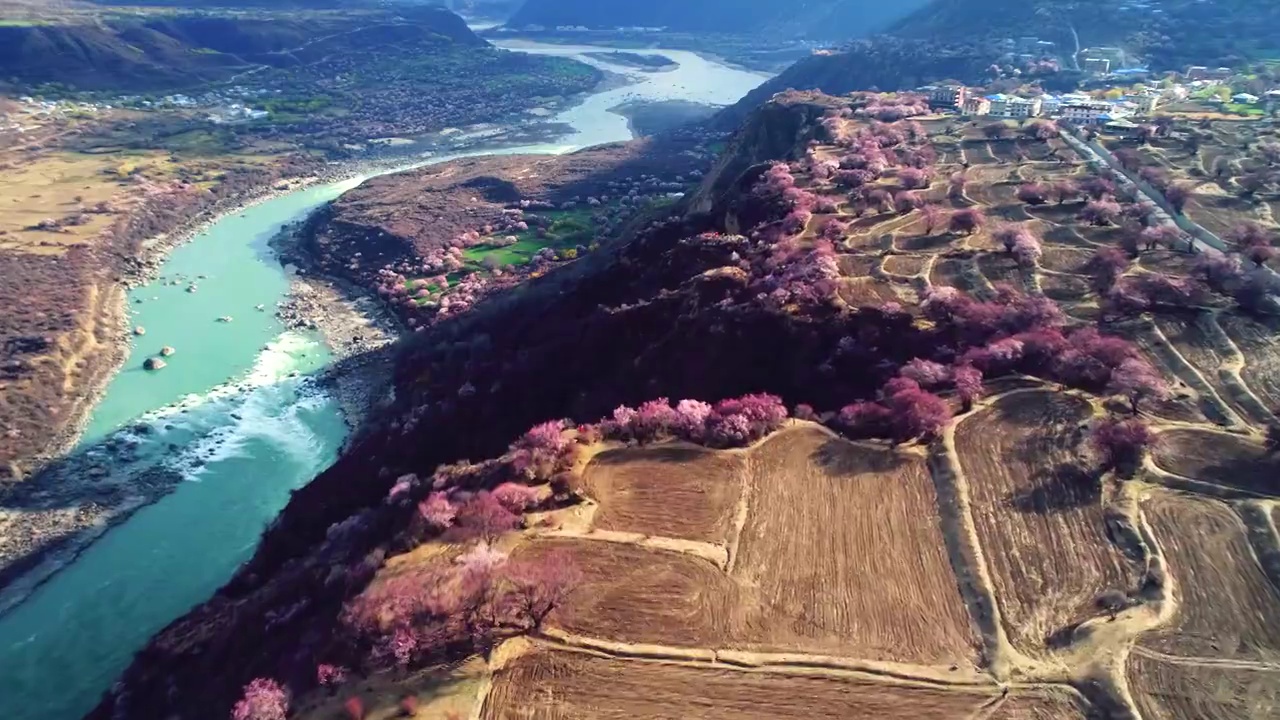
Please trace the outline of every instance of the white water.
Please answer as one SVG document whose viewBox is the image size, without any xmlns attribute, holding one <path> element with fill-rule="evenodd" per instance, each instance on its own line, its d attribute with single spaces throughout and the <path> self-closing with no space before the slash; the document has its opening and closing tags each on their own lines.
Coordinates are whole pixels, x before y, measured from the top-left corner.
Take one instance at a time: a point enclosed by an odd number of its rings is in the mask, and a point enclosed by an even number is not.
<svg viewBox="0 0 1280 720">
<path fill-rule="evenodd" d="M 72 720 L 86 713 L 150 635 L 212 593 L 252 552 L 262 528 L 284 507 L 290 493 L 334 460 L 345 432 L 335 404 L 304 377 L 293 376 L 320 368 L 328 357 L 317 337 L 286 332 L 271 315 L 252 310 L 259 303 L 271 310 L 287 289 L 287 279 L 265 242 L 284 223 L 299 219 L 367 178 L 357 178 L 272 199 L 224 219 L 173 253 L 162 270 L 162 276 L 207 276 L 196 295 L 184 295 L 182 287 L 156 283 L 131 293 L 133 320 L 149 328 L 91 419 L 86 444 L 124 427 L 148 426 L 149 432 L 127 431 L 126 437 L 141 444 L 141 461 L 173 468 L 189 481 L 110 531 L 15 610 L 0 617 L 0 718 L 7 720 Z M 484 154 L 560 154 L 593 145 L 631 139 L 626 119 L 608 110 L 628 101 L 684 100 L 712 104 L 733 103 L 767 78 L 735 70 L 683 51 L 645 50 L 668 56 L 681 66 L 669 72 L 647 73 L 582 57 L 581 52 L 609 52 L 611 48 L 521 45 L 519 51 L 570 56 L 636 79 L 637 84 L 597 94 L 551 119 L 573 129 L 557 142 L 437 157 L 431 163 Z M 163 372 L 151 376 L 137 369 L 143 356 L 168 343 L 179 349 Z M 233 314 L 235 323 L 212 325 L 214 316 Z"/>
</svg>

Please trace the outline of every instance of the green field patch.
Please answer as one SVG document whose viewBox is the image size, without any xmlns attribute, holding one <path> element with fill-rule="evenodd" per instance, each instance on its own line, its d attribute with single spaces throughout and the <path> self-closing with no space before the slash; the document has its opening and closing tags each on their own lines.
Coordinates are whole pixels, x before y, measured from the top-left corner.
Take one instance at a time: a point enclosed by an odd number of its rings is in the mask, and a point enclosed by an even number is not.
<svg viewBox="0 0 1280 720">
<path fill-rule="evenodd" d="M 480 271 L 485 269 L 483 263 L 491 258 L 501 266 L 528 264 L 541 249 L 549 248 L 559 251 L 564 251 L 580 245 L 590 245 L 595 239 L 595 229 L 591 219 L 593 208 L 539 212 L 540 216 L 550 219 L 551 223 L 542 238 L 534 229 L 513 234 L 517 239 L 517 243 L 504 247 L 480 245 L 464 250 L 463 257 L 470 269 Z"/>
</svg>

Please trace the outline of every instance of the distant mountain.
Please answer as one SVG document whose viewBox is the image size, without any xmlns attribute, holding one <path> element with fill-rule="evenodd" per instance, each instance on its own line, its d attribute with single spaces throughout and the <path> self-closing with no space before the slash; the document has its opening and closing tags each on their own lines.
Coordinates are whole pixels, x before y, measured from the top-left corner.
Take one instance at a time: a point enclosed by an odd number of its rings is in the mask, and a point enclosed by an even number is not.
<svg viewBox="0 0 1280 720">
<path fill-rule="evenodd" d="M 845 39 L 878 32 L 929 1 L 924 0 L 680 0 L 529 0 L 508 22 L 513 27 L 576 25 L 597 28 L 628 26 L 662 27 L 682 32 L 770 33 L 783 38 Z"/>
<path fill-rule="evenodd" d="M 815 54 L 799 61 L 782 73 L 754 90 L 737 103 L 721 112 L 713 122 L 725 129 L 737 127 L 749 114 L 776 94 L 785 90 L 819 90 L 833 96 L 861 90 L 897 91 L 947 79 L 974 84 L 984 77 L 992 59 L 991 51 L 981 45 L 962 43 L 945 43 L 880 36 L 872 39 L 856 41 L 840 52 Z"/>
<path fill-rule="evenodd" d="M 1119 46 L 1148 62 L 1154 69 L 1176 69 L 1190 64 L 1234 66 L 1250 61 L 1280 57 L 1280 3 L 1273 0 L 1147 0 L 1128 2 L 1106 0 L 935 0 L 895 22 L 888 30 L 897 36 L 949 40 L 1010 38 L 1035 36 L 1053 41 L 1068 51 L 1074 50 L 1077 35 L 1081 46 Z"/>
<path fill-rule="evenodd" d="M 340 16 L 216 15 L 197 13 L 160 13 L 99 17 L 71 14 L 57 21 L 0 24 L 0 86 L 31 87 L 51 82 L 81 90 L 119 90 L 142 91 L 185 88 L 225 78 L 259 65 L 288 66 L 306 62 L 316 53 L 372 48 L 391 43 L 450 44 L 481 47 L 487 44 L 470 30 L 461 17 L 439 8 L 419 8 L 393 15 L 371 14 L 350 18 Z"/>
</svg>

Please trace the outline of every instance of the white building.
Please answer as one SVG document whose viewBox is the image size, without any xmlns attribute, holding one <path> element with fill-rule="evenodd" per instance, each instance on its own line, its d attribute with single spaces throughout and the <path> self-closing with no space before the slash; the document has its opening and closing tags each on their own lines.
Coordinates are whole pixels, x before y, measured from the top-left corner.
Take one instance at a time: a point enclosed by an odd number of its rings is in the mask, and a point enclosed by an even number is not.
<svg viewBox="0 0 1280 720">
<path fill-rule="evenodd" d="M 1061 113 L 1062 119 L 1074 124 L 1096 124 L 1104 116 L 1110 118 L 1113 110 L 1112 105 L 1106 102 L 1089 100 L 1082 102 L 1064 103 L 1061 107 Z"/>
<path fill-rule="evenodd" d="M 1232 97 L 1233 102 L 1240 104 L 1257 104 L 1260 99 L 1258 96 L 1247 93 L 1238 93 Z"/>
<path fill-rule="evenodd" d="M 990 114 L 997 117 L 1026 118 L 1039 116 L 1041 112 L 1041 101 L 1038 97 L 1030 99 L 1001 94 L 986 97 L 991 103 Z"/>
</svg>

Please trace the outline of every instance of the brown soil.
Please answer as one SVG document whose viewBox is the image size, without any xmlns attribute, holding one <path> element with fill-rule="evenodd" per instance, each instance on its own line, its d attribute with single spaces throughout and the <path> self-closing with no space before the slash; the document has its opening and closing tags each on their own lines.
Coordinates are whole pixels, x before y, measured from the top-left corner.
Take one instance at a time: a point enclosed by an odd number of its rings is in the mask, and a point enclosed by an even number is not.
<svg viewBox="0 0 1280 720">
<path fill-rule="evenodd" d="M 512 661 L 496 674 L 494 685 L 481 715 L 484 720 L 633 720 L 637 718 L 699 718 L 733 720 L 776 720 L 787 718 L 802 720 L 824 717 L 897 718 L 950 720 L 971 715 L 990 699 L 990 693 L 895 685 L 818 675 L 772 673 L 647 661 L 627 661 L 580 653 L 539 648 Z"/>
<path fill-rule="evenodd" d="M 1177 475 L 1263 495 L 1280 495 L 1280 456 L 1267 453 L 1261 444 L 1236 435 L 1199 429 L 1188 428 L 1170 430 L 1161 434 L 1152 458 L 1157 467 Z"/>
<path fill-rule="evenodd" d="M 1171 623 L 1141 638 L 1139 645 L 1163 653 L 1181 656 L 1280 661 L 1280 590 L 1272 585 L 1257 562 L 1240 518 L 1220 501 L 1161 492 L 1142 505 L 1144 513 L 1167 560 L 1173 583 L 1177 611 Z"/>
<path fill-rule="evenodd" d="M 975 524 L 988 561 L 1010 639 L 1023 652 L 1044 652 L 1047 637 L 1067 625 L 1097 614 L 1091 602 L 1103 589 L 1132 587 L 1138 571 L 1108 539 L 1096 482 L 1079 474 L 1079 427 L 1092 412 L 1086 401 L 1064 395 L 1038 391 L 1008 395 L 989 408 L 962 421 L 956 432 L 956 451 L 969 484 Z"/>
<path fill-rule="evenodd" d="M 732 580 L 712 563 L 686 554 L 619 543 L 571 539 L 540 539 L 520 548 L 518 555 L 537 556 L 545 552 L 570 551 L 584 578 L 565 604 L 553 614 L 550 622 L 571 632 L 629 643 L 668 644 L 690 647 L 720 646 L 728 636 L 728 616 L 736 598 L 736 588 Z"/>
<path fill-rule="evenodd" d="M 978 642 L 948 561 L 936 507 L 936 497 L 922 457 L 848 443 L 812 426 L 783 431 L 750 452 L 744 527 L 731 549 L 729 574 L 695 556 L 615 542 L 572 539 L 538 539 L 520 552 L 540 553 L 555 549 L 569 549 L 582 567 L 586 579 L 567 604 L 552 617 L 555 623 L 574 633 L 627 642 L 850 656 L 869 660 L 974 666 Z"/>
<path fill-rule="evenodd" d="M 1150 657 L 1136 650 L 1129 660 L 1128 682 L 1143 720 L 1250 720 L 1276 717 L 1280 710 L 1280 671 L 1274 668 L 1267 669 L 1226 666 L 1200 666 Z"/>
<path fill-rule="evenodd" d="M 717 453 L 692 446 L 670 446 L 609 451 L 595 457 L 586 469 L 583 482 L 585 492 L 601 504 L 593 519 L 593 528 L 717 543 L 725 542 L 730 533 L 744 480 L 745 460 L 744 456 Z"/>
<path fill-rule="evenodd" d="M 885 259 L 883 268 L 886 272 L 901 276 L 908 277 L 916 276 L 924 270 L 927 266 L 928 258 L 920 256 L 892 256 Z"/>
<path fill-rule="evenodd" d="M 1245 364 L 1240 373 L 1249 390 L 1273 412 L 1280 409 L 1280 332 L 1273 322 L 1269 325 L 1241 315 L 1225 314 L 1217 316 L 1219 324 L 1245 357 Z"/>
<path fill-rule="evenodd" d="M 948 560 L 938 518 L 937 499 L 922 457 L 852 444 L 811 427 L 782 432 L 751 452 L 750 512 L 733 564 L 733 576 L 752 593 L 748 600 L 755 610 L 746 614 L 747 637 L 756 644 L 879 659 L 933 663 L 974 663 L 976 639 Z"/>
</svg>

